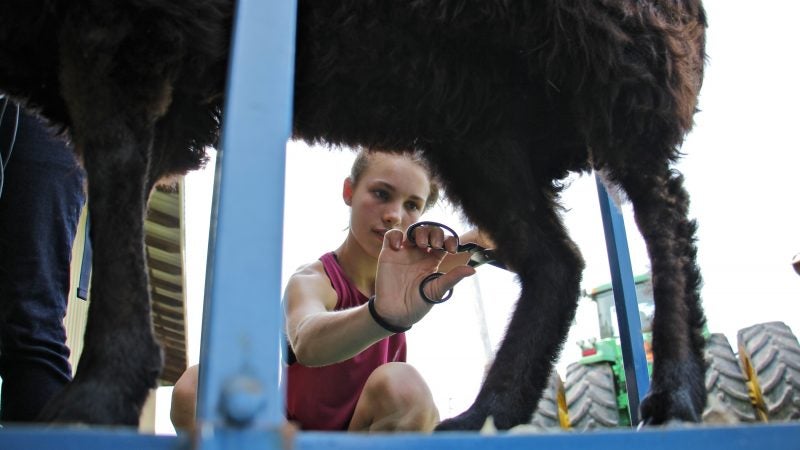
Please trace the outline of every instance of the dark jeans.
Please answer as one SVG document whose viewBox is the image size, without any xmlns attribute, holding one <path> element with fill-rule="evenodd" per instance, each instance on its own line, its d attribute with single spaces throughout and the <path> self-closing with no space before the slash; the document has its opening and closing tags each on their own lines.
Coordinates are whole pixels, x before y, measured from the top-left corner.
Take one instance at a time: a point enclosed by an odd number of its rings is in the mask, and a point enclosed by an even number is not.
<svg viewBox="0 0 800 450">
<path fill-rule="evenodd" d="M 71 149 L 61 140 L 52 136 L 38 119 L 21 111 L 14 150 L 5 169 L 3 190 L 0 194 L 0 376 L 3 382 L 0 397 L 0 421 L 33 421 L 49 399 L 72 379 L 64 324 L 70 279 L 70 265 L 72 245 L 84 199 L 83 183 L 84 175 Z M 0 127 L 0 156 L 7 158 L 17 109 L 9 103 Z"/>
</svg>

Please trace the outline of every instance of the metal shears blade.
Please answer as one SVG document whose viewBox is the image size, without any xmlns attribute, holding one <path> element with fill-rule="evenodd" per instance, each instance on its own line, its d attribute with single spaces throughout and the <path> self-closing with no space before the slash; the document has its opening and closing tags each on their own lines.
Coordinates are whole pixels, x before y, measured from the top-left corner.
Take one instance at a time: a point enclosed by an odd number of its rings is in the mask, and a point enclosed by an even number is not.
<svg viewBox="0 0 800 450">
<path fill-rule="evenodd" d="M 497 261 L 496 259 L 494 250 L 484 248 L 474 243 L 468 243 L 461 245 L 459 245 L 458 252 L 468 252 L 472 255 L 466 264 L 472 267 L 478 267 L 485 264 L 489 264 L 502 269 L 506 269 L 505 265 Z"/>
</svg>

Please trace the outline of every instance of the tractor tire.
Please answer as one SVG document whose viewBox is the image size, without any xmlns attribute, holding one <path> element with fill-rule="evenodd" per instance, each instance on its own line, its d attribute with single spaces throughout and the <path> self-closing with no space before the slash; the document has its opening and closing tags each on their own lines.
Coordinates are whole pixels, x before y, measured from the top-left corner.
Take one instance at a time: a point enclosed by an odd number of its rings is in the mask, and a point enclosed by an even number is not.
<svg viewBox="0 0 800 450">
<path fill-rule="evenodd" d="M 567 414 L 564 386 L 560 376 L 555 369 L 552 372 L 542 396 L 532 417 L 530 424 L 537 428 L 544 429 L 560 429 L 569 427 L 569 421 Z"/>
<path fill-rule="evenodd" d="M 756 325 L 740 330 L 738 334 L 739 356 L 742 362 L 753 402 L 756 406 L 758 418 L 764 421 L 776 422 L 800 419 L 800 345 L 789 327 L 781 322 L 771 322 Z"/>
<path fill-rule="evenodd" d="M 578 431 L 583 431 L 593 429 L 614 428 L 619 426 L 619 415 L 614 374 L 610 364 L 604 363 L 585 365 L 574 363 L 567 368 L 566 397 L 570 427 Z"/>
<path fill-rule="evenodd" d="M 705 384 L 708 395 L 708 402 L 703 414 L 703 421 L 707 423 L 751 423 L 757 421 L 756 412 L 751 402 L 746 378 L 732 349 L 726 336 L 720 333 L 711 334 L 707 341 L 705 351 L 705 358 L 708 365 L 705 376 Z"/>
</svg>

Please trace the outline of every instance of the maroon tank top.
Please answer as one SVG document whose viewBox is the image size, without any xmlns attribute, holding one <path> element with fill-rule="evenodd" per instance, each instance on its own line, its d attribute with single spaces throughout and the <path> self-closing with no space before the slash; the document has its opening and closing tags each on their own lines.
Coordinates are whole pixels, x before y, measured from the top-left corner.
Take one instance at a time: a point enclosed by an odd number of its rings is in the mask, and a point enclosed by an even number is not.
<svg viewBox="0 0 800 450">
<path fill-rule="evenodd" d="M 381 340 L 350 359 L 323 367 L 307 367 L 295 362 L 289 366 L 287 381 L 287 419 L 298 422 L 303 430 L 346 430 L 352 417 L 358 400 L 368 377 L 377 367 L 388 362 L 406 362 L 406 341 L 404 333 L 400 333 Z M 337 295 L 338 300 L 334 310 L 343 310 L 364 304 L 368 300 L 353 284 L 344 273 L 333 252 L 329 252 L 320 258 L 331 284 Z"/>
</svg>

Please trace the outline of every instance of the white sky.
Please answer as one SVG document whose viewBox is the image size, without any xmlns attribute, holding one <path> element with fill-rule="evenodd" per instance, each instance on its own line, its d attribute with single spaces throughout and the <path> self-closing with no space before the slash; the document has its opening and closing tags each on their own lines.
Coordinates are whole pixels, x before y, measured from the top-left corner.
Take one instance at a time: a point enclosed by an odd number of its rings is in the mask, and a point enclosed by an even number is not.
<svg viewBox="0 0 800 450">
<path fill-rule="evenodd" d="M 764 0 L 757 5 L 745 0 L 705 0 L 709 21 L 707 53 L 709 57 L 695 128 L 682 147 L 687 156 L 676 167 L 685 174 L 692 201 L 690 213 L 699 221 L 699 261 L 705 282 L 702 294 L 710 331 L 725 333 L 735 348 L 737 330 L 761 322 L 780 320 L 800 334 L 800 278 L 789 265 L 793 254 L 800 252 L 800 210 L 797 199 L 800 170 L 800 145 L 795 135 L 800 124 L 797 108 L 800 103 L 800 33 L 796 25 L 800 4 L 790 0 Z M 458 414 L 470 404 L 478 390 L 488 354 L 499 342 L 518 291 L 514 278 L 497 268 L 481 267 L 477 276 L 458 285 L 454 299 L 436 308 L 409 333 L 409 359 L 428 380 L 443 418 Z M 290 143 L 287 155 L 283 282 L 297 267 L 337 247 L 344 238 L 350 210 L 341 201 L 341 185 L 353 158 L 352 152 L 309 149 L 302 143 Z M 190 304 L 190 362 L 198 361 L 207 225 L 213 170 L 187 177 L 187 242 L 188 300 Z M 573 239 L 577 242 L 587 262 L 583 286 L 587 290 L 610 280 L 597 196 L 592 176 L 575 179 L 562 197 L 569 211 L 564 216 Z M 584 303 L 563 352 L 559 370 L 580 356 L 575 340 L 597 334 L 594 308 Z M 638 274 L 648 271 L 647 257 L 628 205 L 623 206 L 634 272 Z M 427 219 L 442 221 L 463 232 L 458 213 L 440 208 L 425 215 Z M 171 432 L 164 406 L 160 406 L 158 432 Z M 168 404 L 168 390 L 160 394 L 160 404 Z M 485 308 L 485 316 L 478 313 L 479 295 Z"/>
</svg>

